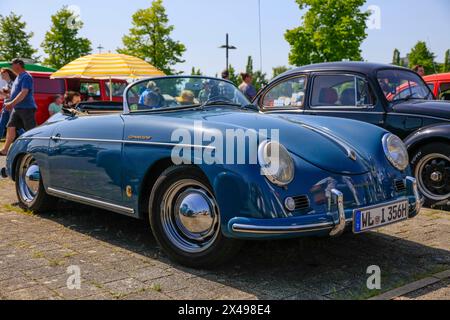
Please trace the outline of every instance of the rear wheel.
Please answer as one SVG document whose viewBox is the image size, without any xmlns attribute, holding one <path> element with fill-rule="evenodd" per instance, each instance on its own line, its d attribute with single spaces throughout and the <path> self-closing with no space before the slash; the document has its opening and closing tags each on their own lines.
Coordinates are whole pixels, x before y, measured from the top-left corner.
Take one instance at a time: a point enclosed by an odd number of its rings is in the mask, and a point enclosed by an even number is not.
<svg viewBox="0 0 450 320">
<path fill-rule="evenodd" d="M 418 149 L 413 156 L 414 161 L 412 162 L 414 172 L 417 179 L 418 185 L 421 192 L 426 198 L 425 206 L 448 206 L 448 202 L 450 201 L 450 145 L 443 143 L 431 143 L 433 144 L 426 145 Z"/>
<path fill-rule="evenodd" d="M 31 154 L 27 154 L 20 159 L 15 174 L 15 179 L 16 193 L 21 207 L 28 210 L 38 213 L 47 211 L 53 209 L 57 199 L 47 194 L 43 185 L 42 178 L 39 166 Z"/>
<path fill-rule="evenodd" d="M 149 207 L 151 226 L 155 237 L 161 246 L 172 259 L 186 266 L 196 268 L 210 268 L 215 267 L 223 263 L 240 249 L 240 241 L 226 238 L 222 234 L 219 208 L 208 182 L 198 169 L 189 166 L 171 167 L 163 173 L 154 186 Z"/>
</svg>

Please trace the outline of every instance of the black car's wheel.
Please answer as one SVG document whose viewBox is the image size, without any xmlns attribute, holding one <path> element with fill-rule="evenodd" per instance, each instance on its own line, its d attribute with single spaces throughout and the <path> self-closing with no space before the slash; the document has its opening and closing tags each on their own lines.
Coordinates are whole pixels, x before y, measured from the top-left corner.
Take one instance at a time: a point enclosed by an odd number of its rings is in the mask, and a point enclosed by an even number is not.
<svg viewBox="0 0 450 320">
<path fill-rule="evenodd" d="M 186 266 L 196 268 L 213 268 L 223 263 L 238 251 L 240 247 L 240 242 L 236 240 L 225 238 L 221 231 L 220 214 L 218 206 L 208 181 L 197 169 L 189 166 L 171 167 L 163 173 L 154 186 L 150 199 L 149 211 L 152 230 L 159 244 L 172 259 Z"/>
<path fill-rule="evenodd" d="M 445 143 L 434 143 L 427 145 L 425 145 L 414 152 L 412 165 L 415 176 L 417 178 L 419 189 L 426 199 L 425 206 L 432 206 L 438 204 L 446 206 L 446 202 L 450 201 L 450 145 Z"/>
<path fill-rule="evenodd" d="M 21 207 L 28 210 L 38 213 L 44 212 L 53 209 L 57 199 L 47 194 L 43 185 L 39 166 L 32 155 L 28 154 L 20 158 L 15 173 L 15 179 L 16 193 Z"/>
</svg>

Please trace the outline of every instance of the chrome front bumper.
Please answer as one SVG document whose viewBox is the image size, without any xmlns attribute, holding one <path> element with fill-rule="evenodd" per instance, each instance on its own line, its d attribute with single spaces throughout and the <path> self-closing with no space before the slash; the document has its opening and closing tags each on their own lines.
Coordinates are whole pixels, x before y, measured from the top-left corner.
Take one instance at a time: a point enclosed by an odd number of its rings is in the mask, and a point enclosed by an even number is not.
<svg viewBox="0 0 450 320">
<path fill-rule="evenodd" d="M 305 224 L 299 225 L 298 223 L 294 225 L 259 225 L 236 222 L 236 223 L 231 222 L 231 229 L 234 233 L 252 235 L 250 234 L 269 235 L 282 235 L 297 234 L 324 231 L 328 231 L 329 236 L 333 237 L 337 237 L 343 234 L 348 224 L 353 224 L 353 218 L 346 219 L 343 193 L 336 189 L 332 189 L 331 195 L 333 202 L 337 204 L 338 218 L 339 219 L 335 220 L 336 212 L 326 214 L 334 221 L 325 221 L 317 223 Z M 414 211 L 413 216 L 417 216 L 422 208 L 424 201 L 419 192 L 416 179 L 412 177 L 406 177 L 406 183 L 407 189 L 409 194 L 414 196 L 415 200 L 414 208 L 411 207 L 411 211 Z"/>
</svg>

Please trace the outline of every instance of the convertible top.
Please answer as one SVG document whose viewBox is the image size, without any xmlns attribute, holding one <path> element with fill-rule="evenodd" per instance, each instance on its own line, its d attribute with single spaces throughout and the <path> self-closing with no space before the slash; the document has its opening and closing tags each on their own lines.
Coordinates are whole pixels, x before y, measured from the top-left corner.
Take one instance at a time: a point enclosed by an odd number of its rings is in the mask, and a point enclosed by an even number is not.
<svg viewBox="0 0 450 320">
<path fill-rule="evenodd" d="M 123 103 L 119 102 L 112 102 L 96 101 L 94 102 L 82 102 L 77 105 L 77 109 L 82 112 L 85 112 L 89 114 L 93 114 L 116 113 L 123 112 Z"/>
</svg>

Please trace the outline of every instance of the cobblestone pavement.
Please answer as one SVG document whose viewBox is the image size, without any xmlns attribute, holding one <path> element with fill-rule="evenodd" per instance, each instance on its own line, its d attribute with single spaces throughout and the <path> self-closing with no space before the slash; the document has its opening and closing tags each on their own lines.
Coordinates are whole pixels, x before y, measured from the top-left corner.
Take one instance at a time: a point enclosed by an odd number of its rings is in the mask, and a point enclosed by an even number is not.
<svg viewBox="0 0 450 320">
<path fill-rule="evenodd" d="M 254 299 L 364 299 L 450 269 L 450 213 L 426 210 L 418 218 L 374 232 L 358 236 L 349 234 L 337 239 L 306 239 L 272 242 L 249 242 L 231 263 L 214 271 L 190 270 L 171 263 L 158 247 L 147 225 L 143 222 L 68 202 L 62 202 L 54 213 L 37 216 L 24 212 L 17 207 L 13 183 L 8 180 L 0 180 L 0 299 Z M 450 299 L 449 279 L 440 282 L 398 298 L 400 299 Z M 367 267 L 378 264 L 382 271 L 382 291 L 367 290 Z M 67 281 L 70 276 L 66 269 L 71 266 L 79 266 L 81 273 L 81 290 L 68 290 Z"/>
</svg>

